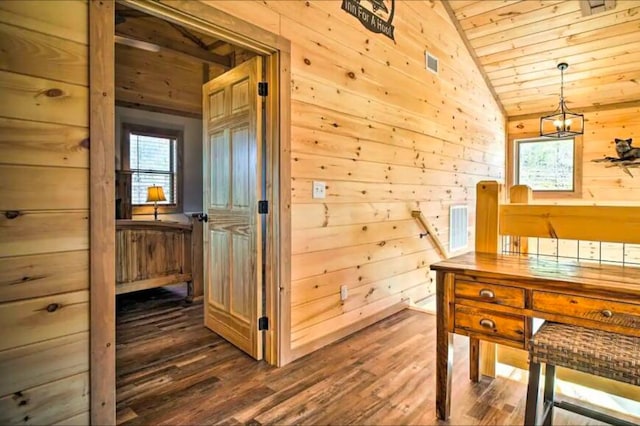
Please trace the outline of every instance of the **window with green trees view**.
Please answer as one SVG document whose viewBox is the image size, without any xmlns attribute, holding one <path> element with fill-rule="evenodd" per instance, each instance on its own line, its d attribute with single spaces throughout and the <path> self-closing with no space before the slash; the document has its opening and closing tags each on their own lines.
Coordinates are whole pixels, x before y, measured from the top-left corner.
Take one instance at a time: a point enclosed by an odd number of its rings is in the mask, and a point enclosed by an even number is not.
<svg viewBox="0 0 640 426">
<path fill-rule="evenodd" d="M 574 138 L 562 139 L 554 139 L 540 138 L 540 139 L 515 140 L 515 184 L 527 185 L 536 191 L 572 192 L 576 190 L 575 185 L 576 162 L 575 153 L 575 142 Z"/>
</svg>

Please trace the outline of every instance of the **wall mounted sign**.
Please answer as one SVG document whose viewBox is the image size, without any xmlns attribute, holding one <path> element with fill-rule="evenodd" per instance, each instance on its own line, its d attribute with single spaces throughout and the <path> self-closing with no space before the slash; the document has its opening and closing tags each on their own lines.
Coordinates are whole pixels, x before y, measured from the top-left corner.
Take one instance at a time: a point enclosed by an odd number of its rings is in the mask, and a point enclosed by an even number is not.
<svg viewBox="0 0 640 426">
<path fill-rule="evenodd" d="M 394 27 L 392 23 L 394 15 L 395 0 L 343 0 L 342 5 L 342 9 L 355 17 L 368 29 L 373 32 L 383 34 L 394 40 Z"/>
</svg>

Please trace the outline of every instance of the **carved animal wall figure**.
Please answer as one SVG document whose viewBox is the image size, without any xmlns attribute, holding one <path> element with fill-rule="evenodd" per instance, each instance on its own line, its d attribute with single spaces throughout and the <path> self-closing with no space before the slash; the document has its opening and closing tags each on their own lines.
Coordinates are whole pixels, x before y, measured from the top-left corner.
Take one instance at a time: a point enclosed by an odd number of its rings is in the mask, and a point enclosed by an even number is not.
<svg viewBox="0 0 640 426">
<path fill-rule="evenodd" d="M 616 147 L 616 151 L 618 155 L 618 158 L 612 157 L 606 157 L 613 161 L 632 161 L 640 158 L 640 148 L 634 147 L 631 146 L 632 142 L 632 138 L 624 139 L 615 138 Z"/>
</svg>

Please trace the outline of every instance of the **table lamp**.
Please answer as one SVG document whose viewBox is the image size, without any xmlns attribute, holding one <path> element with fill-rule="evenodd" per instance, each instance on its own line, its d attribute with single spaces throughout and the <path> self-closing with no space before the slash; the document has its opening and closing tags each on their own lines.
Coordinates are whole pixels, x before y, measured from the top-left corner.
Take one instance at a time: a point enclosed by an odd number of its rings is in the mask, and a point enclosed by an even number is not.
<svg viewBox="0 0 640 426">
<path fill-rule="evenodd" d="M 166 199 L 162 187 L 153 185 L 153 186 L 148 187 L 147 198 L 147 202 L 154 202 L 154 220 L 158 220 L 158 210 L 157 212 L 158 207 L 157 205 L 158 201 L 166 201 Z"/>
</svg>

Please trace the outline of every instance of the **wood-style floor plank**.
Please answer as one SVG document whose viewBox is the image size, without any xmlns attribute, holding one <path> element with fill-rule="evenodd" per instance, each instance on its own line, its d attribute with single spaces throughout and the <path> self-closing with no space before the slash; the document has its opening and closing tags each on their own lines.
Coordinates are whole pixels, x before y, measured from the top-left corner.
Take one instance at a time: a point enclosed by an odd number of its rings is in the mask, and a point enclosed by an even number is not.
<svg viewBox="0 0 640 426">
<path fill-rule="evenodd" d="M 121 295 L 117 300 L 117 423 L 124 425 L 163 424 L 377 424 L 523 424 L 526 384 L 500 377 L 492 381 L 485 378 L 474 384 L 468 380 L 467 338 L 457 336 L 454 340 L 455 352 L 451 419 L 447 422 L 437 422 L 435 413 L 435 317 L 418 311 L 403 311 L 343 340 L 319 350 L 282 368 L 275 368 L 254 360 L 202 326 L 202 303 L 186 304 L 184 290 L 172 287 Z M 590 425 L 599 423 L 587 418 L 559 410 L 555 417 L 555 425 Z"/>
</svg>

